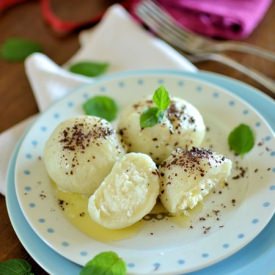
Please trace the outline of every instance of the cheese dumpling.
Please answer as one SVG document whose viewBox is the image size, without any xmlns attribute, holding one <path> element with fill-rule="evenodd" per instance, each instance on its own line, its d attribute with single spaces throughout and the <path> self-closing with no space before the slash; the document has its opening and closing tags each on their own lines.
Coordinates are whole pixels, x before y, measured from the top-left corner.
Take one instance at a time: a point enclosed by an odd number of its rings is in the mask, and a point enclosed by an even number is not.
<svg viewBox="0 0 275 275">
<path fill-rule="evenodd" d="M 59 124 L 51 135 L 46 143 L 44 150 L 44 161 L 48 174 L 61 190 L 71 192 L 75 192 L 89 195 L 93 193 L 105 177 L 111 170 L 114 163 L 125 153 L 115 132 L 110 123 L 103 119 L 92 116 L 78 116 L 67 120 Z"/>
<path fill-rule="evenodd" d="M 151 211 L 155 204 L 159 193 L 159 174 L 156 166 L 152 159 L 147 155 L 140 153 L 130 153 L 123 156 L 120 160 L 116 162 L 111 172 L 104 180 L 94 194 L 89 198 L 88 209 L 90 215 L 93 220 L 104 227 L 111 229 L 117 229 L 126 227 L 131 225 L 142 219 L 147 214 Z"/>
<path fill-rule="evenodd" d="M 218 184 L 225 181 L 229 176 L 231 172 L 232 164 L 231 160 L 228 159 L 221 155 L 206 149 L 198 148 L 193 147 L 190 151 L 177 148 L 161 165 L 160 170 L 160 179 L 161 177 L 160 186 L 160 198 L 163 205 L 169 212 L 176 215 L 183 213 L 188 208 L 192 209 Z"/>
<path fill-rule="evenodd" d="M 127 146 L 129 152 L 141 152 L 150 155 L 156 163 L 160 163 L 170 155 L 175 148 L 180 147 L 189 149 L 193 146 L 200 146 L 204 138 L 205 132 L 205 125 L 202 117 L 198 110 L 190 103 L 180 98 L 173 97 L 169 106 L 165 112 L 161 122 L 151 127 L 142 129 L 140 126 L 140 117 L 143 112 L 154 106 L 153 100 L 146 99 L 135 103 L 125 108 L 120 117 L 118 124 L 118 133 L 121 137 L 121 141 Z"/>
</svg>

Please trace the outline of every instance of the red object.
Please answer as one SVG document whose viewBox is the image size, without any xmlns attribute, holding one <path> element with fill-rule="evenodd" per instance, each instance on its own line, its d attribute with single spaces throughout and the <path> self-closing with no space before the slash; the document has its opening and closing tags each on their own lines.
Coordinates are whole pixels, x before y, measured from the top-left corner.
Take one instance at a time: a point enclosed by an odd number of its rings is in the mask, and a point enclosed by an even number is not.
<svg viewBox="0 0 275 275">
<path fill-rule="evenodd" d="M 55 32 L 65 34 L 79 29 L 85 27 L 96 24 L 101 19 L 105 12 L 105 11 L 98 14 L 94 17 L 88 20 L 78 22 L 76 21 L 69 21 L 63 20 L 56 15 L 54 13 L 51 7 L 51 5 L 50 0 L 40 0 L 41 9 L 42 11 L 42 15 L 44 19 L 52 28 Z M 27 1 L 29 0 L 0 0 L 0 11 L 2 11 L 10 7 L 23 2 Z M 130 6 L 131 0 L 126 0 L 119 3 L 124 6 L 126 9 Z"/>
<path fill-rule="evenodd" d="M 43 17 L 48 24 L 53 28 L 53 30 L 59 33 L 68 33 L 73 31 L 87 26 L 96 24 L 101 19 L 105 12 L 105 11 L 98 14 L 94 17 L 88 20 L 80 22 L 68 21 L 63 20 L 54 14 L 51 8 L 50 4 L 50 0 L 40 0 L 40 1 Z M 129 5 L 130 1 L 125 1 L 119 4 L 123 5 L 126 9 Z"/>
</svg>

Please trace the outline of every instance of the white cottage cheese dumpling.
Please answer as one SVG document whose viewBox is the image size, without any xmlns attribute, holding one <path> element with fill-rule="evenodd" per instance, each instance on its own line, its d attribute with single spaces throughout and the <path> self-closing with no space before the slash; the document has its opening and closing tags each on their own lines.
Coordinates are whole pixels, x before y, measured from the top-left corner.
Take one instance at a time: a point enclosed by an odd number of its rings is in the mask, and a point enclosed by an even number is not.
<svg viewBox="0 0 275 275">
<path fill-rule="evenodd" d="M 122 112 L 118 125 L 118 133 L 121 137 L 122 142 L 124 142 L 128 148 L 128 152 L 140 152 L 148 154 L 153 158 L 155 162 L 159 163 L 168 157 L 175 148 L 180 147 L 189 149 L 193 146 L 200 146 L 204 138 L 205 132 L 205 126 L 202 116 L 196 108 L 185 100 L 173 97 L 171 100 L 170 106 L 166 112 L 162 121 L 152 127 L 141 129 L 140 124 L 140 117 L 143 112 L 154 105 L 153 100 L 144 100 L 129 106 Z"/>
<path fill-rule="evenodd" d="M 155 204 L 159 193 L 159 174 L 156 166 L 152 159 L 147 155 L 140 153 L 130 153 L 123 156 L 114 166 L 111 172 L 104 180 L 100 186 L 93 195 L 89 198 L 88 210 L 92 219 L 106 228 L 115 229 L 123 228 L 131 225 L 140 220 L 151 211 Z"/>
<path fill-rule="evenodd" d="M 169 212 L 176 215 L 183 213 L 188 208 L 192 209 L 218 184 L 225 181 L 231 173 L 232 162 L 223 156 L 206 149 L 193 148 L 189 151 L 178 148 L 161 164 L 160 171 L 161 185 L 160 198 L 163 205 Z"/>
<path fill-rule="evenodd" d="M 105 177 L 111 170 L 114 164 L 124 153 L 123 149 L 115 132 L 110 123 L 103 119 L 91 116 L 78 116 L 67 120 L 58 125 L 47 141 L 44 150 L 44 160 L 47 171 L 49 175 L 59 188 L 65 191 L 81 193 L 89 195 L 93 193 Z"/>
</svg>

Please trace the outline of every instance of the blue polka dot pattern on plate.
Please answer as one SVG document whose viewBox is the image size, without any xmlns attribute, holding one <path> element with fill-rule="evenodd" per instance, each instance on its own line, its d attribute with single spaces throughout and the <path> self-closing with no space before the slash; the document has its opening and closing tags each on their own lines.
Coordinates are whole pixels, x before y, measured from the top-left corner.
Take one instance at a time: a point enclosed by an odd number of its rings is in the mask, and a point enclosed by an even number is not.
<svg viewBox="0 0 275 275">
<path fill-rule="evenodd" d="M 275 189 L 275 185 L 271 185 L 269 189 L 272 191 L 274 191 Z"/>
<path fill-rule="evenodd" d="M 160 268 L 160 264 L 161 263 L 157 262 L 153 264 L 154 268 L 154 271 L 156 271 Z"/>
<path fill-rule="evenodd" d="M 142 79 L 138 79 L 137 83 L 139 84 L 137 85 L 143 85 L 144 84 L 144 80 Z"/>
<path fill-rule="evenodd" d="M 49 228 L 48 227 L 47 232 L 51 234 L 54 233 L 54 229 L 53 228 Z"/>
<path fill-rule="evenodd" d="M 125 83 L 122 81 L 121 80 L 118 84 L 119 88 L 120 86 L 121 88 L 125 86 Z"/>
<path fill-rule="evenodd" d="M 31 187 L 29 186 L 25 186 L 24 189 L 26 192 L 30 192 L 31 191 Z"/>
<path fill-rule="evenodd" d="M 99 92 L 106 92 L 106 87 L 102 86 L 101 86 L 99 90 L 101 91 Z"/>
<path fill-rule="evenodd" d="M 42 132 L 46 132 L 47 131 L 47 127 L 43 126 L 40 128 Z"/>
<path fill-rule="evenodd" d="M 34 140 L 30 143 L 34 146 L 35 146 L 39 143 L 35 140 Z"/>
<path fill-rule="evenodd" d="M 275 166 L 273 169 L 272 167 L 272 172 L 275 173 Z"/>
<path fill-rule="evenodd" d="M 164 80 L 162 79 L 158 79 L 157 83 L 158 81 L 158 84 L 164 84 Z"/>
<path fill-rule="evenodd" d="M 215 92 L 214 91 L 213 96 L 214 98 L 218 98 L 219 97 L 219 93 Z"/>
<path fill-rule="evenodd" d="M 271 140 L 271 136 L 267 136 L 263 139 L 266 141 L 267 141 Z"/>
<path fill-rule="evenodd" d="M 221 246 L 225 249 L 229 248 L 229 244 L 227 243 L 225 243 Z"/>
<path fill-rule="evenodd" d="M 270 203 L 268 202 L 264 202 L 263 205 L 263 207 L 269 207 L 270 205 Z"/>
<path fill-rule="evenodd" d="M 69 245 L 69 243 L 65 241 L 64 241 L 60 244 L 64 247 L 68 247 Z"/>
<path fill-rule="evenodd" d="M 185 261 L 182 259 L 180 259 L 177 261 L 179 265 L 181 265 L 185 264 Z"/>
<path fill-rule="evenodd" d="M 203 253 L 201 256 L 204 258 L 208 258 L 209 256 L 209 254 L 207 253 Z"/>
<path fill-rule="evenodd" d="M 133 263 L 129 263 L 126 265 L 130 268 L 134 268 L 135 266 L 135 264 Z"/>
<path fill-rule="evenodd" d="M 269 154 L 273 157 L 275 157 L 275 151 L 273 151 Z"/>
<path fill-rule="evenodd" d="M 82 256 L 87 256 L 88 254 L 88 252 L 86 251 L 81 251 L 80 254 Z"/>
<path fill-rule="evenodd" d="M 183 81 L 179 81 L 178 83 L 178 87 L 179 85 L 180 87 L 184 85 L 184 82 Z"/>
<path fill-rule="evenodd" d="M 88 99 L 89 97 L 90 96 L 86 93 L 84 93 L 83 96 L 84 99 Z"/>
<path fill-rule="evenodd" d="M 246 109 L 245 110 L 244 109 L 242 113 L 245 115 L 246 115 L 250 112 Z"/>
<path fill-rule="evenodd" d="M 31 174 L 30 170 L 24 170 L 24 175 L 30 175 Z"/>
<path fill-rule="evenodd" d="M 58 119 L 60 116 L 60 114 L 58 113 L 54 113 L 53 117 L 56 119 Z"/>
<path fill-rule="evenodd" d="M 67 104 L 68 107 L 70 108 L 74 106 L 74 103 L 71 101 L 70 100 Z"/>
<path fill-rule="evenodd" d="M 256 127 L 260 127 L 261 126 L 261 122 L 256 122 L 255 125 Z"/>
<path fill-rule="evenodd" d="M 35 208 L 36 206 L 36 204 L 34 203 L 29 203 L 29 207 L 31 208 Z"/>
<path fill-rule="evenodd" d="M 38 221 L 40 223 L 45 223 L 45 219 L 43 218 L 39 218 Z"/>
<path fill-rule="evenodd" d="M 243 233 L 239 233 L 241 234 L 237 234 L 239 235 L 237 236 L 239 239 L 243 239 L 244 238 L 244 234 Z"/>
<path fill-rule="evenodd" d="M 202 91 L 202 87 L 201 86 L 197 86 L 196 89 L 197 92 L 201 92 Z"/>
<path fill-rule="evenodd" d="M 228 102 L 229 106 L 234 106 L 235 105 L 235 101 L 231 100 Z"/>
<path fill-rule="evenodd" d="M 260 221 L 256 218 L 255 217 L 252 221 L 251 220 L 252 224 L 256 224 Z"/>
<path fill-rule="evenodd" d="M 28 153 L 24 156 L 28 159 L 31 159 L 32 157 L 33 156 L 29 153 Z"/>
</svg>

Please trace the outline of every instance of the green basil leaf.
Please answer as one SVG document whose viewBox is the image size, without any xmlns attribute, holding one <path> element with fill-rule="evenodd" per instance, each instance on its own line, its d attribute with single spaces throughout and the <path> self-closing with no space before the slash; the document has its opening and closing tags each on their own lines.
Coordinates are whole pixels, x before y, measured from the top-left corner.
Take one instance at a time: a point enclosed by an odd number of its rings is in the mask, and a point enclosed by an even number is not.
<svg viewBox="0 0 275 275">
<path fill-rule="evenodd" d="M 118 109 L 116 102 L 111 98 L 106 96 L 94 96 L 86 101 L 83 105 L 83 109 L 85 113 L 84 114 L 97 116 L 105 119 L 109 121 L 113 121 L 116 118 Z"/>
<path fill-rule="evenodd" d="M 29 275 L 34 274 L 30 272 L 32 268 L 31 266 L 28 262 L 22 259 L 13 259 L 2 262 L 0 262 L 0 275 Z"/>
<path fill-rule="evenodd" d="M 162 109 L 162 111 L 167 109 L 170 103 L 169 93 L 168 92 L 164 86 L 160 86 L 155 92 L 153 96 L 153 100 L 154 102 L 161 111 Z"/>
<path fill-rule="evenodd" d="M 90 261 L 86 264 L 82 270 L 81 269 L 80 275 L 126 275 L 127 269 L 124 261 L 114 252 L 109 251 L 111 252 L 104 252 L 97 255 Z"/>
<path fill-rule="evenodd" d="M 71 65 L 69 68 L 70 71 L 74 73 L 84 75 L 90 77 L 95 77 L 100 75 L 106 72 L 106 71 L 109 66 L 109 64 L 108 63 L 94 62 L 87 61 L 83 61 Z"/>
<path fill-rule="evenodd" d="M 228 142 L 230 149 L 234 151 L 235 153 L 239 155 L 243 155 L 248 152 L 253 148 L 255 141 L 254 135 L 251 129 L 248 125 L 244 124 L 240 124 L 240 125 L 233 129 L 230 133 L 228 137 Z"/>
<path fill-rule="evenodd" d="M 152 107 L 143 112 L 140 117 L 140 126 L 143 130 L 143 128 L 151 127 L 159 123 L 160 118 L 159 117 L 161 114 L 158 108 L 156 107 Z"/>
<path fill-rule="evenodd" d="M 35 52 L 40 52 L 42 51 L 42 47 L 37 43 L 32 41 L 20 38 L 8 38 L 3 44 L 1 48 L 1 57 L 6 60 L 9 61 L 22 61 L 31 54 Z"/>
</svg>

